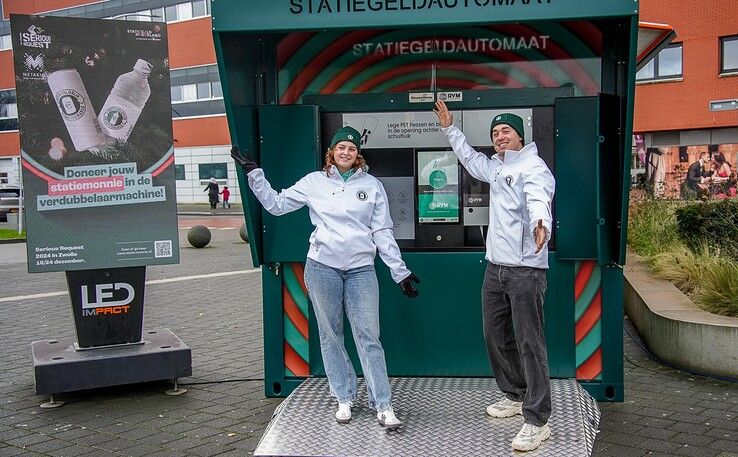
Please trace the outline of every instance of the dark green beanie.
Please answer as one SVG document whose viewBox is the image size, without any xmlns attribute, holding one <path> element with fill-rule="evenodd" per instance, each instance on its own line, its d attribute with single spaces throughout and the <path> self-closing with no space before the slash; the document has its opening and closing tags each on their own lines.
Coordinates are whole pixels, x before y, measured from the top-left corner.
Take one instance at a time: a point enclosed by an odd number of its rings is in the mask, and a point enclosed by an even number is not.
<svg viewBox="0 0 738 457">
<path fill-rule="evenodd" d="M 494 117 L 491 124 L 490 129 L 490 137 L 492 134 L 492 129 L 496 126 L 500 124 L 506 124 L 513 128 L 520 136 L 523 142 L 525 141 L 524 136 L 524 125 L 523 120 L 521 117 L 511 113 L 503 113 Z"/>
<path fill-rule="evenodd" d="M 338 143 L 342 141 L 348 141 L 353 143 L 357 148 L 360 152 L 361 147 L 360 142 L 361 135 L 357 130 L 349 126 L 345 126 L 338 130 L 333 137 L 330 147 L 332 148 Z"/>
</svg>

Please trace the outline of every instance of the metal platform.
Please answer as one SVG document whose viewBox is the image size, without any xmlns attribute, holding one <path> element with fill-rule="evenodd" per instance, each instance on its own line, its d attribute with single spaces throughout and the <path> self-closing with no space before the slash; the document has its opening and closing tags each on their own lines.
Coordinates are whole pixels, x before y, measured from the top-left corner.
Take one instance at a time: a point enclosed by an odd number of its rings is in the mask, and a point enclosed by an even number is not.
<svg viewBox="0 0 738 457">
<path fill-rule="evenodd" d="M 333 419 L 337 404 L 330 394 L 326 378 L 309 378 L 280 405 L 255 451 L 254 456 L 464 456 L 559 456 L 574 457 L 591 455 L 600 414 L 595 400 L 572 379 L 556 379 L 551 381 L 553 412 L 549 422 L 553 435 L 536 450 L 522 454 L 511 449 L 510 443 L 523 424 L 522 416 L 506 419 L 494 419 L 485 414 L 485 407 L 503 397 L 492 378 L 392 378 L 393 408 L 405 425 L 397 431 L 384 430 L 377 422 L 375 412 L 368 408 L 363 380 L 359 384 L 360 395 L 353 409 L 353 418 L 349 424 L 339 424 Z"/>
</svg>

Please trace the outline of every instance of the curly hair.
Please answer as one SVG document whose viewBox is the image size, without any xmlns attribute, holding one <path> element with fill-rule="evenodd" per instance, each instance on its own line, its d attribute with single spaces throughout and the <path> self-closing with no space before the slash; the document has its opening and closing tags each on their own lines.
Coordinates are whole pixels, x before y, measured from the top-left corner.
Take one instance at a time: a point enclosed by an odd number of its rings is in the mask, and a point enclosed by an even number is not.
<svg viewBox="0 0 738 457">
<path fill-rule="evenodd" d="M 332 165 L 337 165 L 333 156 L 334 151 L 334 147 L 328 148 L 325 154 L 325 164 L 323 170 L 326 174 L 330 174 L 330 169 Z M 367 165 L 365 160 L 361 153 L 358 153 L 355 161 L 352 168 L 356 170 L 361 169 L 366 169 Z"/>
</svg>

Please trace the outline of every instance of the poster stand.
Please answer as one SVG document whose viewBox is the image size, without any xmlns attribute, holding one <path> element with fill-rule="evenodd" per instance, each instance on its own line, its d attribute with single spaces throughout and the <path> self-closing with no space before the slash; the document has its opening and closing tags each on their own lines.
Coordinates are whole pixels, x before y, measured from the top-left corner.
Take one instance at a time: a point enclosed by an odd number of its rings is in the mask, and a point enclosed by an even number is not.
<svg viewBox="0 0 738 457">
<path fill-rule="evenodd" d="M 143 332 L 143 319 L 145 276 L 146 266 L 88 270 L 70 271 L 66 273 L 77 338 L 71 338 L 34 341 L 32 347 L 36 393 L 40 395 L 50 394 L 50 401 L 42 404 L 42 408 L 60 407 L 64 402 L 55 401 L 54 395 L 67 392 L 170 379 L 174 381 L 174 389 L 167 391 L 167 395 L 178 395 L 187 391 L 178 386 L 178 378 L 191 375 L 191 350 L 171 330 L 164 328 Z"/>
</svg>

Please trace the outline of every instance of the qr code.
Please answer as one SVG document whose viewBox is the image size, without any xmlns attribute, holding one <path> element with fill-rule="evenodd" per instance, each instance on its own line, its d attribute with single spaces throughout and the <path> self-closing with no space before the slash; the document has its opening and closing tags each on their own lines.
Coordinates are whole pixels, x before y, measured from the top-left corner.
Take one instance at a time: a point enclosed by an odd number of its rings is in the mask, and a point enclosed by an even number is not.
<svg viewBox="0 0 738 457">
<path fill-rule="evenodd" d="M 172 257 L 172 240 L 163 240 L 161 241 L 154 241 L 154 252 L 155 258 Z"/>
</svg>

